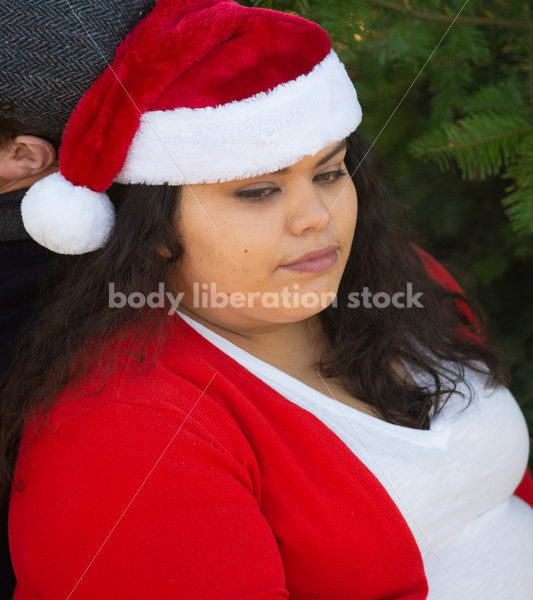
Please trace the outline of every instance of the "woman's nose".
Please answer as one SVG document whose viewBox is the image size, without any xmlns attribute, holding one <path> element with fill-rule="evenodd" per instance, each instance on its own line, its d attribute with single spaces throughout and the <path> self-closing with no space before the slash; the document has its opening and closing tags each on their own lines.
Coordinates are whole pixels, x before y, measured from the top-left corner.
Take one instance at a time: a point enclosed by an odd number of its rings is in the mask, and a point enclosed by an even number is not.
<svg viewBox="0 0 533 600">
<path fill-rule="evenodd" d="M 306 229 L 313 229 L 317 231 L 322 231 L 331 221 L 330 207 L 332 203 L 332 199 L 326 194 L 322 194 L 311 184 L 306 185 L 302 184 L 292 192 L 293 198 L 287 203 L 290 207 L 290 212 L 288 215 L 288 229 L 295 235 L 301 235 Z"/>
</svg>

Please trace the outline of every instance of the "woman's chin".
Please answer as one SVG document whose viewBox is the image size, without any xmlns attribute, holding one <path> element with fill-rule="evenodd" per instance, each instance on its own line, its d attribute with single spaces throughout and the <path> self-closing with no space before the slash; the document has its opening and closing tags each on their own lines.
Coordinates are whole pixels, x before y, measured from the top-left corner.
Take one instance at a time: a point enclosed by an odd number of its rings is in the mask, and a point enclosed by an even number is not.
<svg viewBox="0 0 533 600">
<path fill-rule="evenodd" d="M 260 320 L 275 323 L 289 323 L 302 321 L 313 317 L 332 305 L 332 301 L 311 307 L 307 307 L 303 306 L 265 309 L 265 308 L 256 311 L 255 318 L 260 316 Z"/>
</svg>

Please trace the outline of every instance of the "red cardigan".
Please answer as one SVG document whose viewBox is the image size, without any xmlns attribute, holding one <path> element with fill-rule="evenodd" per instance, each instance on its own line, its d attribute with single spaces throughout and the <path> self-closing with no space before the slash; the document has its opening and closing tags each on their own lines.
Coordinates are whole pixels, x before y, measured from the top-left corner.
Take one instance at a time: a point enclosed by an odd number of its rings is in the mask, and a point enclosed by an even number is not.
<svg viewBox="0 0 533 600">
<path fill-rule="evenodd" d="M 315 416 L 280 395 L 202 337 L 178 317 L 162 350 L 149 364 L 139 365 L 131 355 L 123 353 L 104 384 L 104 375 L 96 370 L 77 390 L 66 390 L 36 437 L 32 422 L 25 428 L 10 505 L 10 543 L 17 581 L 16 600 L 115 599 L 281 600 L 332 600 L 423 600 L 429 592 L 419 549 L 406 521 L 380 482 L 331 430 Z M 76 400 L 68 399 L 68 391 L 76 393 Z"/>
</svg>

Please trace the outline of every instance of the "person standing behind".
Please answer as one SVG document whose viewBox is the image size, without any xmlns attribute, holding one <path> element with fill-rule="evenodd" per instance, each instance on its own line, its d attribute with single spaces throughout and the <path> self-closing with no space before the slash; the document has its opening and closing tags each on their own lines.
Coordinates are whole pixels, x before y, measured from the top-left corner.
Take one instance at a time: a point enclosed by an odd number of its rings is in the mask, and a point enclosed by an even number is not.
<svg viewBox="0 0 533 600">
<path fill-rule="evenodd" d="M 34 135 L 32 131 L 16 120 L 0 117 L 0 374 L 7 369 L 13 349 L 31 311 L 37 292 L 37 281 L 40 273 L 52 257 L 52 253 L 33 241 L 24 229 L 20 211 L 20 203 L 27 189 L 41 178 L 57 170 L 57 156 L 55 144 L 47 138 Z"/>
<path fill-rule="evenodd" d="M 0 62 L 3 68 L 0 83 L 0 377 L 6 372 L 18 342 L 30 327 L 32 315 L 42 293 L 41 277 L 50 273 L 54 254 L 31 239 L 24 229 L 20 208 L 22 198 L 32 184 L 58 169 L 57 149 L 68 118 L 79 98 L 112 58 L 118 45 L 124 36 L 155 4 L 155 0 L 133 0 L 126 3 L 105 0 L 97 3 L 88 3 L 81 0 L 71 0 L 68 4 L 54 0 L 45 3 L 21 0 L 15 3 L 1 3 L 0 8 Z M 7 527 L 7 505 L 0 508 L 0 588 L 6 598 L 12 596 L 15 581 L 9 558 Z"/>
<path fill-rule="evenodd" d="M 57 154 L 55 145 L 47 139 L 32 134 L 31 130 L 17 121 L 0 117 L 0 375 L 7 371 L 15 345 L 29 327 L 35 301 L 39 294 L 39 275 L 45 272 L 54 254 L 33 241 L 25 231 L 20 212 L 21 201 L 28 188 L 41 178 L 57 170 Z M 9 556 L 7 529 L 7 505 L 0 508 L 0 580 L 2 589 L 12 593 L 14 586 L 14 578 Z"/>
</svg>

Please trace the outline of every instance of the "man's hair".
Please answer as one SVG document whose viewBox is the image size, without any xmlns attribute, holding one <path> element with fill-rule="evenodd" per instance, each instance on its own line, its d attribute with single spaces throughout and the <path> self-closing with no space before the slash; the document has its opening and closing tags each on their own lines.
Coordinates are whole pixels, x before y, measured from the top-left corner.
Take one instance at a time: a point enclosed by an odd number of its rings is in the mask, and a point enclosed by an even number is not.
<svg viewBox="0 0 533 600">
<path fill-rule="evenodd" d="M 57 151 L 60 143 L 60 137 L 57 133 L 50 131 L 45 131 L 39 128 L 21 122 L 11 117 L 3 115 L 0 115 L 0 149 L 4 149 L 10 146 L 11 142 L 19 135 L 30 135 L 42 138 L 52 143 Z"/>
</svg>

